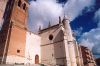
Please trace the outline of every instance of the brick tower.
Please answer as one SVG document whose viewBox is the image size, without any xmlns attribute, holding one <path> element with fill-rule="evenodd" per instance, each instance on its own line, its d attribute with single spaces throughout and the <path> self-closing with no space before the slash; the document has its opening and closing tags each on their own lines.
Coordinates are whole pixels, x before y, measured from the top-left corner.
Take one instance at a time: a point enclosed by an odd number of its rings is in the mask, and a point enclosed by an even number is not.
<svg viewBox="0 0 100 66">
<path fill-rule="evenodd" d="M 4 63 L 8 64 L 15 63 L 24 63 L 25 57 L 25 50 L 26 38 L 27 26 L 26 28 L 28 13 L 28 0 L 8 0 L 5 11 L 4 15 L 3 19 L 4 18 L 3 26 L 2 27 L 0 33 L 0 63 Z"/>
</svg>

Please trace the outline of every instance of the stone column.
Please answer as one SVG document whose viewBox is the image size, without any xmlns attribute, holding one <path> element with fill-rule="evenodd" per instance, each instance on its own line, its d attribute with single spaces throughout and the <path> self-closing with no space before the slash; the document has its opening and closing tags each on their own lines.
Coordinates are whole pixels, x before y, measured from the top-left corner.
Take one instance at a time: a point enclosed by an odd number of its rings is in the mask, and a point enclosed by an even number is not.
<svg viewBox="0 0 100 66">
<path fill-rule="evenodd" d="M 74 47 L 74 43 L 71 41 L 69 41 L 68 44 L 69 54 L 71 62 L 71 66 L 77 66 L 76 59 L 75 51 Z"/>
<path fill-rule="evenodd" d="M 64 36 L 64 40 L 65 48 L 66 60 L 66 66 L 71 66 L 71 62 L 69 54 L 68 43 L 67 42 L 67 38 L 68 37 Z"/>
<path fill-rule="evenodd" d="M 70 66 L 77 66 L 76 59 L 75 51 L 75 47 L 73 46 L 75 46 L 73 41 L 74 39 L 72 35 L 72 33 L 71 28 L 69 22 L 70 24 L 70 20 L 65 17 L 64 17 L 62 22 L 64 26 L 65 30 L 66 36 L 67 41 L 64 43 L 68 43 L 66 44 L 65 45 L 66 49 L 65 47 L 66 53 L 67 51 L 66 56 L 67 58 L 67 52 L 68 53 L 70 58 L 71 64 Z M 68 47 L 66 47 L 67 44 Z"/>
</svg>

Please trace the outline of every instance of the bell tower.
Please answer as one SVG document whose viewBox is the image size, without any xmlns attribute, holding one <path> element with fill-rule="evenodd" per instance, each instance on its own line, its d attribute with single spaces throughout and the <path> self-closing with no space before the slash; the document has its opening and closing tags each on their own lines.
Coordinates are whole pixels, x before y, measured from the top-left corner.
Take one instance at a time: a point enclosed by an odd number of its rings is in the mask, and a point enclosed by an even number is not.
<svg viewBox="0 0 100 66">
<path fill-rule="evenodd" d="M 0 49 L 1 47 L 0 52 L 1 52 L 0 55 L 1 59 L 0 57 L 0 62 L 3 63 L 9 63 L 7 64 L 14 63 L 24 63 L 25 56 L 25 52 L 26 36 L 27 26 L 28 10 L 28 0 L 8 0 L 5 11 L 4 16 L 4 20 L 3 25 L 0 32 Z"/>
</svg>

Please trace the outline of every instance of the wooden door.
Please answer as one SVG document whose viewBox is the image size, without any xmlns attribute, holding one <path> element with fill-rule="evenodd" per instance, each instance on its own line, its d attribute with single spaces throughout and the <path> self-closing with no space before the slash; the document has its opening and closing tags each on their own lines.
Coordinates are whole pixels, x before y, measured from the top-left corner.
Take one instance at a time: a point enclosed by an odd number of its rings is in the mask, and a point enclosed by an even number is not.
<svg viewBox="0 0 100 66">
<path fill-rule="evenodd" d="M 39 56 L 37 55 L 35 55 L 35 64 L 39 64 Z"/>
</svg>

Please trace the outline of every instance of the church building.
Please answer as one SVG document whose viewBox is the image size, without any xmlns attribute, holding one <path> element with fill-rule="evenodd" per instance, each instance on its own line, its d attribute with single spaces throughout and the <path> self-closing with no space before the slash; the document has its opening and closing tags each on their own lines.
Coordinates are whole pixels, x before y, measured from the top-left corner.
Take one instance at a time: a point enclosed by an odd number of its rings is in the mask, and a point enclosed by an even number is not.
<svg viewBox="0 0 100 66">
<path fill-rule="evenodd" d="M 59 17 L 59 23 L 55 25 L 51 26 L 49 22 L 49 24 L 47 28 L 42 28 L 44 29 L 39 28 L 39 30 L 38 34 L 33 33 L 29 31 L 28 31 L 27 27 L 28 19 L 28 7 L 29 5 L 28 0 L 0 0 L 0 3 L 4 3 L 3 4 L 4 9 L 2 8 L 0 8 L 0 20 L 3 22 L 2 27 L 0 31 L 0 64 L 43 64 L 47 66 L 82 66 L 81 52 L 79 48 L 79 46 L 76 41 L 70 26 L 70 20 L 65 15 L 62 19 L 62 17 Z M 0 5 L 0 7 L 2 7 L 1 4 Z"/>
<path fill-rule="evenodd" d="M 80 61 L 78 60 L 80 60 L 79 55 L 80 57 L 79 53 L 77 43 L 74 37 L 73 36 L 70 26 L 69 22 L 70 22 L 65 16 L 62 20 L 59 16 L 59 24 L 52 26 L 49 25 L 48 28 L 47 28 L 40 30 L 39 34 L 41 38 L 41 63 L 46 64 L 48 66 L 53 66 L 57 65 L 64 66 L 76 66 L 80 65 Z"/>
</svg>

